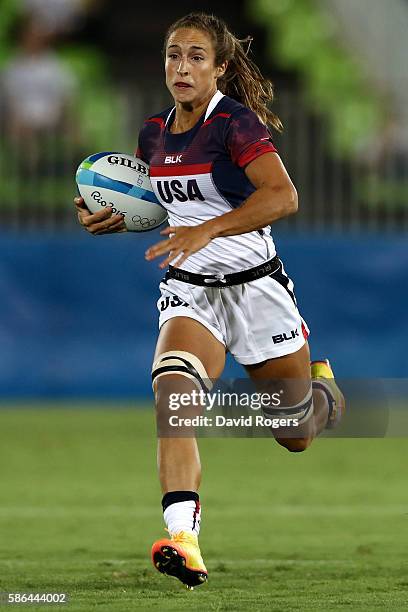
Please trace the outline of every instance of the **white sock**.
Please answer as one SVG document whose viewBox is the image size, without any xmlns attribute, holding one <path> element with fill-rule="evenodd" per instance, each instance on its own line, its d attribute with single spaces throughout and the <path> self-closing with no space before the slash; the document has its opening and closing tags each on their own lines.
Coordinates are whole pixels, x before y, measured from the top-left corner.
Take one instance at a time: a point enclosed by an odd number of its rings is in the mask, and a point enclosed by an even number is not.
<svg viewBox="0 0 408 612">
<path fill-rule="evenodd" d="M 171 503 L 163 513 L 164 518 L 167 528 L 171 534 L 177 533 L 181 531 L 193 533 L 198 536 L 200 531 L 201 511 L 200 503 L 193 500 Z"/>
</svg>

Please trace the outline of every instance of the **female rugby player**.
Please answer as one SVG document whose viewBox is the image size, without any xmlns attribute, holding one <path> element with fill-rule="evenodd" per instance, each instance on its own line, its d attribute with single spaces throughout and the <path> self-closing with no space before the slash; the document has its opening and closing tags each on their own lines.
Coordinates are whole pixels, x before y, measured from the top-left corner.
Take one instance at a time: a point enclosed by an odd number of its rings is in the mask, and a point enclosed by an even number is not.
<svg viewBox="0 0 408 612">
<path fill-rule="evenodd" d="M 186 16 L 170 26 L 164 41 L 166 84 L 174 100 L 174 106 L 146 120 L 139 136 L 138 156 L 150 164 L 151 181 L 158 199 L 168 209 L 170 226 L 161 232 L 167 238 L 146 250 L 148 262 L 165 255 L 160 268 L 170 266 L 161 285 L 159 333 L 152 372 L 159 430 L 168 411 L 171 392 L 210 388 L 210 381 L 221 377 L 227 350 L 245 367 L 251 379 L 259 386 L 262 381 L 296 379 L 297 383 L 287 396 L 292 400 L 276 412 L 271 408 L 268 414 L 287 415 L 298 420 L 297 433 L 280 430 L 275 435 L 278 442 L 292 452 L 304 451 L 319 431 L 338 422 L 344 407 L 344 400 L 334 381 L 328 361 L 310 363 L 307 340 L 308 330 L 299 313 L 292 286 L 276 253 L 269 226 L 275 221 L 296 212 L 298 204 L 296 191 L 273 145 L 267 125 L 280 130 L 280 121 L 266 106 L 272 99 L 272 86 L 245 53 L 242 42 L 229 32 L 224 22 L 211 15 L 194 13 Z M 152 549 L 153 562 L 159 571 L 176 577 L 190 588 L 207 581 L 207 573 L 198 545 L 201 511 L 198 492 L 202 470 L 195 436 L 168 436 L 168 430 L 158 441 L 158 466 L 163 495 L 162 503 L 164 518 L 170 537 L 155 542 Z M 121 215 L 112 215 L 108 208 L 91 215 L 81 198 L 76 198 L 79 222 L 92 234 L 126 231 Z"/>
</svg>

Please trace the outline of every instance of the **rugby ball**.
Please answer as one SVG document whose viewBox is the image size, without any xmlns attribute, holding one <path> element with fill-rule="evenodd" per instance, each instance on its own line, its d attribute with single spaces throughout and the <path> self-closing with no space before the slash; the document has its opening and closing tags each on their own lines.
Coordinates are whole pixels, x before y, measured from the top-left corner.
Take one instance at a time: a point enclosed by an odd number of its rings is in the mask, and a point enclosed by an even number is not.
<svg viewBox="0 0 408 612">
<path fill-rule="evenodd" d="M 123 215 L 126 226 L 129 231 L 141 232 L 153 230 L 167 220 L 167 210 L 160 204 L 153 191 L 149 176 L 149 166 L 143 161 L 131 155 L 114 152 L 101 152 L 88 157 L 79 165 L 76 175 L 76 180 L 79 192 L 90 211 L 94 213 L 107 206 L 112 207 L 113 213 Z"/>
</svg>

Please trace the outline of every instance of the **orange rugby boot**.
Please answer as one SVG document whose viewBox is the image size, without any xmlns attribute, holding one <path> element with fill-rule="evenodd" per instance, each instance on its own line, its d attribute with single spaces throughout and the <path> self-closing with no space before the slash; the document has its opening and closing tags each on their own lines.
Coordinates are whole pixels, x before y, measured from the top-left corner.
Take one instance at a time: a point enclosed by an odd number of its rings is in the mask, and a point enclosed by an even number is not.
<svg viewBox="0 0 408 612">
<path fill-rule="evenodd" d="M 208 578 L 208 573 L 203 561 L 198 543 L 198 539 L 195 534 L 182 531 L 174 534 L 170 534 L 171 539 L 165 538 L 157 541 L 153 544 L 151 553 L 153 563 L 157 570 L 169 576 L 177 577 L 189 590 L 206 582 Z"/>
</svg>

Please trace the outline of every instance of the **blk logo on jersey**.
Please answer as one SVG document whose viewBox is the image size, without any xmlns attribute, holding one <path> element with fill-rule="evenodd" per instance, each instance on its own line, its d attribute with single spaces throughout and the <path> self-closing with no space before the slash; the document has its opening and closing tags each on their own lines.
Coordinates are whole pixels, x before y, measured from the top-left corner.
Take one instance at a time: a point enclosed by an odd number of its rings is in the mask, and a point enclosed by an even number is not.
<svg viewBox="0 0 408 612">
<path fill-rule="evenodd" d="M 204 201 L 205 199 L 201 192 L 196 179 L 189 179 L 183 182 L 177 179 L 168 181 L 166 180 L 163 181 L 159 180 L 156 185 L 161 199 L 167 204 L 171 204 L 175 199 L 181 202 L 193 201 L 194 200 Z"/>
<path fill-rule="evenodd" d="M 178 155 L 174 156 L 166 156 L 165 159 L 165 164 L 168 164 L 181 163 L 182 157 L 182 155 Z"/>
<path fill-rule="evenodd" d="M 293 330 L 291 330 L 290 335 L 286 334 L 286 333 L 274 335 L 272 337 L 273 343 L 275 344 L 283 342 L 294 339 L 297 337 L 299 337 L 299 333 L 297 329 Z"/>
</svg>

